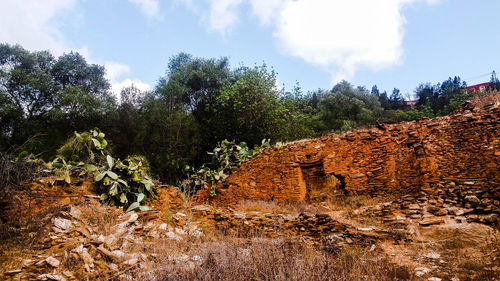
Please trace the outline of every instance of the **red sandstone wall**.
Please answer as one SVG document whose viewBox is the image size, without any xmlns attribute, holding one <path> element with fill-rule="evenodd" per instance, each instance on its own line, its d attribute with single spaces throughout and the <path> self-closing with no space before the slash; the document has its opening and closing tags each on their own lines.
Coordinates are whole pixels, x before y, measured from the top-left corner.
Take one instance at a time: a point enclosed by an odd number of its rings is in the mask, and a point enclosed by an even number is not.
<svg viewBox="0 0 500 281">
<path fill-rule="evenodd" d="M 346 183 L 340 192 L 357 193 L 368 193 L 374 195 L 413 192 L 435 186 L 442 182 L 451 180 L 474 181 L 476 185 L 496 190 L 492 193 L 499 196 L 500 166 L 500 107 L 497 103 L 481 108 L 475 108 L 458 112 L 449 116 L 370 128 L 350 132 L 343 135 L 332 135 L 321 138 L 294 142 L 283 146 L 267 149 L 245 164 L 224 182 L 218 184 L 216 197 L 209 197 L 202 191 L 199 196 L 200 200 L 216 201 L 220 203 L 231 204 L 243 199 L 284 200 L 299 201 L 307 199 L 314 189 L 339 189 L 339 185 L 331 187 L 320 182 L 334 175 Z"/>
</svg>

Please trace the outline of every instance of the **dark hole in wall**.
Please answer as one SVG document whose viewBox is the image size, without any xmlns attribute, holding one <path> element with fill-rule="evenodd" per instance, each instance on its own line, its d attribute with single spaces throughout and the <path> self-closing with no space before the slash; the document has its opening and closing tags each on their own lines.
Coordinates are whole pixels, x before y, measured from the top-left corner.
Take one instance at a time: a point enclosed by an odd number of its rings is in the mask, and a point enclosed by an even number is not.
<svg viewBox="0 0 500 281">
<path fill-rule="evenodd" d="M 310 199 L 313 191 L 322 189 L 326 185 L 327 179 L 326 174 L 324 170 L 322 161 L 314 161 L 316 162 L 304 163 L 301 164 L 301 169 L 304 181 L 306 185 L 306 199 Z"/>
<path fill-rule="evenodd" d="M 346 187 L 345 178 L 344 176 L 332 173 L 328 175 L 331 177 L 329 178 L 335 178 L 337 182 L 337 184 L 336 189 L 343 193 L 344 194 L 346 194 Z"/>
</svg>

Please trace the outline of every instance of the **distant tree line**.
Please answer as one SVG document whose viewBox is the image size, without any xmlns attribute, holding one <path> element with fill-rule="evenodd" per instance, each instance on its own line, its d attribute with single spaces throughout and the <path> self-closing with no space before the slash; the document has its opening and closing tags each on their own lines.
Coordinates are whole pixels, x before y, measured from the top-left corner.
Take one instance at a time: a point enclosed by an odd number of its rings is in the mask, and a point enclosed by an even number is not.
<svg viewBox="0 0 500 281">
<path fill-rule="evenodd" d="M 457 108 L 469 96 L 463 89 L 465 83 L 458 77 L 451 78 L 438 85 L 422 84 L 414 91 L 419 100 L 415 107 L 409 107 L 398 89 L 394 89 L 390 95 L 374 86 L 370 91 L 364 87 L 356 87 L 345 81 L 340 82 L 331 89 L 304 93 L 298 84 L 290 91 L 285 91 L 276 84 L 276 73 L 265 65 L 231 69 L 227 58 L 213 59 L 198 58 L 182 52 L 169 60 L 165 75 L 160 78 L 152 91 L 143 92 L 133 86 L 122 90 L 118 101 L 110 90 L 110 82 L 105 80 L 105 67 L 88 63 L 80 54 L 72 52 L 56 58 L 46 51 L 28 51 L 17 45 L 0 44 L 0 151 L 23 143 L 33 136 L 37 136 L 24 148 L 46 159 L 52 158 L 60 145 L 75 131 L 85 131 L 96 127 L 105 132 L 116 155 L 120 157 L 137 154 L 146 156 L 154 173 L 165 182 L 176 183 L 185 175 L 183 170 L 186 165 L 199 166 L 207 160 L 207 153 L 219 142 L 226 139 L 238 142 L 245 141 L 249 147 L 261 143 L 262 139 L 269 139 L 273 142 L 283 142 L 348 130 L 381 122 L 398 122 L 447 114 Z"/>
</svg>

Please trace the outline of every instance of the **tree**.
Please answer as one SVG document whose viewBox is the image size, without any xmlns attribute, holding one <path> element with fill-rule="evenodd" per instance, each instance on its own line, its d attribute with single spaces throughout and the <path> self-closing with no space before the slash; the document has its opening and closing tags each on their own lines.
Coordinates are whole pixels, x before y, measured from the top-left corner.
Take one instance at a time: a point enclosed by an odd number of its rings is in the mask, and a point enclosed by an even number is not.
<svg viewBox="0 0 500 281">
<path fill-rule="evenodd" d="M 64 89 L 68 87 L 80 87 L 82 91 L 83 91 L 94 96 L 104 96 L 108 94 L 110 89 L 110 83 L 105 77 L 105 70 L 103 66 L 92 64 L 88 64 L 83 56 L 75 52 L 70 52 L 59 57 L 52 67 L 51 72 L 52 77 L 61 89 Z"/>
<path fill-rule="evenodd" d="M 493 90 L 500 90 L 500 80 L 497 78 L 496 73 L 494 70 L 491 75 L 490 82 L 490 88 Z"/>
<path fill-rule="evenodd" d="M 404 105 L 404 100 L 402 95 L 399 89 L 398 88 L 394 88 L 392 93 L 389 99 L 391 106 L 392 109 L 403 109 Z"/>
<path fill-rule="evenodd" d="M 3 115 L 0 126 L 3 132 L 4 142 L 11 144 L 20 144 L 33 135 L 41 133 L 36 145 L 31 148 L 35 152 L 43 152 L 49 159 L 56 149 L 74 130 L 85 130 L 97 126 L 106 129 L 115 107 L 114 100 L 109 91 L 110 86 L 104 75 L 104 67 L 95 65 L 89 65 L 82 56 L 77 53 L 64 54 L 56 60 L 48 51 L 38 51 L 30 52 L 17 45 L 0 44 L 0 90 L 6 103 L 1 110 Z M 14 111 L 18 117 L 13 118 Z"/>
</svg>

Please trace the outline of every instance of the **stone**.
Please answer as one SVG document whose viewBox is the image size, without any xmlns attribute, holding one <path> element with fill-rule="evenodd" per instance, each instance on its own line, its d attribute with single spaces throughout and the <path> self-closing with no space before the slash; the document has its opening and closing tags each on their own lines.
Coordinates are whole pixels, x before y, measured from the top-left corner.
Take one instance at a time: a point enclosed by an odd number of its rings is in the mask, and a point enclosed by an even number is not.
<svg viewBox="0 0 500 281">
<path fill-rule="evenodd" d="M 433 225 L 445 223 L 443 219 L 435 218 L 427 218 L 423 220 L 418 223 L 422 226 L 428 226 Z"/>
<path fill-rule="evenodd" d="M 440 254 L 435 252 L 430 252 L 426 254 L 423 256 L 430 259 L 436 260 L 440 258 Z"/>
<path fill-rule="evenodd" d="M 138 217 L 138 214 L 134 212 L 129 216 L 129 217 L 127 221 L 130 224 L 135 223 L 133 222 L 137 221 Z"/>
<path fill-rule="evenodd" d="M 367 232 L 375 230 L 372 228 L 367 227 L 368 228 L 357 228 L 358 231 Z"/>
<path fill-rule="evenodd" d="M 111 263 L 110 265 L 109 263 L 109 268 L 114 271 L 118 271 L 119 268 L 118 265 L 114 264 L 116 263 Z"/>
<path fill-rule="evenodd" d="M 427 209 L 427 211 L 433 214 L 434 214 L 439 211 L 442 210 L 440 207 L 436 206 L 428 206 Z"/>
<path fill-rule="evenodd" d="M 54 274 L 42 274 L 37 277 L 38 280 L 47 280 L 62 281 L 66 281 L 66 280 L 62 275 Z"/>
<path fill-rule="evenodd" d="M 183 239 L 182 238 L 174 232 L 170 231 L 168 231 L 165 236 L 166 236 L 166 238 L 177 240 L 179 241 Z"/>
<path fill-rule="evenodd" d="M 74 250 L 80 257 L 83 261 L 87 267 L 92 268 L 94 267 L 94 260 L 82 243 L 81 245 L 74 249 Z M 88 271 L 90 271 L 89 269 Z"/>
<path fill-rule="evenodd" d="M 465 197 L 464 200 L 469 203 L 473 206 L 477 206 L 481 201 L 477 198 L 478 197 L 473 195 L 469 195 Z"/>
<path fill-rule="evenodd" d="M 440 281 L 443 279 L 436 277 L 431 277 L 427 279 L 429 280 L 427 281 Z"/>
<path fill-rule="evenodd" d="M 60 261 L 55 258 L 51 256 L 50 256 L 45 259 L 46 263 L 53 267 L 57 268 L 58 266 L 59 268 L 60 262 Z"/>
<path fill-rule="evenodd" d="M 80 220 L 81 220 L 82 213 L 81 210 L 80 210 L 73 206 L 71 206 L 69 214 L 75 219 Z"/>
<path fill-rule="evenodd" d="M 105 256 L 111 259 L 111 260 L 118 261 L 120 258 L 112 252 L 108 250 L 101 246 L 100 246 L 96 248 L 98 249 L 97 250 Z"/>
<path fill-rule="evenodd" d="M 444 216 L 448 214 L 448 211 L 445 209 L 441 209 L 434 213 L 435 216 Z"/>
<path fill-rule="evenodd" d="M 36 262 L 30 259 L 24 259 L 22 265 L 23 263 L 23 268 L 29 267 L 30 266 L 34 264 Z"/>
<path fill-rule="evenodd" d="M 8 275 L 15 275 L 22 272 L 22 270 L 20 269 L 15 269 L 17 270 L 13 270 L 7 271 L 3 274 Z"/>
<path fill-rule="evenodd" d="M 128 265 L 136 265 L 138 262 L 139 261 L 137 257 L 134 257 L 130 259 L 125 261 L 124 263 L 123 261 L 123 264 Z"/>
<path fill-rule="evenodd" d="M 63 232 L 67 232 L 71 227 L 72 226 L 72 222 L 70 220 L 62 218 L 55 218 L 54 221 L 54 225 L 55 227 Z"/>
<path fill-rule="evenodd" d="M 121 259 L 123 259 L 127 256 L 126 255 L 123 251 L 119 250 L 115 250 L 111 252 L 113 253 L 112 254 Z"/>
<path fill-rule="evenodd" d="M 174 224 L 180 227 L 183 227 L 186 223 L 187 215 L 183 213 L 179 212 L 178 212 L 173 215 L 172 216 L 172 220 Z"/>
<path fill-rule="evenodd" d="M 418 277 L 420 277 L 430 272 L 431 270 L 429 268 L 423 267 L 417 267 L 419 268 L 415 268 L 417 278 Z"/>
</svg>

